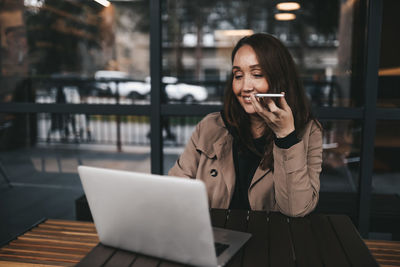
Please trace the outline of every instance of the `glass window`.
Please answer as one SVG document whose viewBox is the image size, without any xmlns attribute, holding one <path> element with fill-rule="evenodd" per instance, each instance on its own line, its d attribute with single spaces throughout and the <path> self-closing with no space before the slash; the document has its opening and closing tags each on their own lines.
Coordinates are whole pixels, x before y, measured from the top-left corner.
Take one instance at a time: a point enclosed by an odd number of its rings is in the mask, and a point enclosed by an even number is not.
<svg viewBox="0 0 400 267">
<path fill-rule="evenodd" d="M 149 117 L 141 116 L 92 115 L 76 114 L 39 113 L 34 115 L 30 114 L 0 114 L 4 122 L 0 130 L 1 160 L 5 168 L 10 169 L 11 179 L 13 170 L 17 172 L 21 169 L 17 166 L 28 164 L 37 171 L 45 173 L 47 169 L 77 173 L 76 165 L 86 165 L 107 167 L 135 171 L 150 172 L 150 142 L 149 138 L 150 128 Z M 43 158 L 47 158 L 56 165 L 46 165 Z M 70 163 L 72 159 L 65 159 L 67 167 L 63 168 L 64 158 L 74 158 L 75 164 Z"/>
<path fill-rule="evenodd" d="M 335 213 L 348 215 L 352 220 L 354 224 L 357 224 L 358 204 L 358 192 L 360 169 L 361 123 L 361 121 L 343 120 L 326 120 L 321 122 L 323 129 L 323 152 L 322 171 L 320 177 L 320 197 L 316 212 L 323 213 Z"/>
<path fill-rule="evenodd" d="M 22 179 L 31 179 L 30 174 L 38 177 L 42 174 L 47 176 L 47 172 L 68 173 L 73 173 L 77 175 L 77 165 L 85 165 L 112 168 L 135 171 L 150 172 L 150 151 L 148 135 L 150 126 L 148 117 L 138 116 L 122 116 L 119 124 L 115 116 L 100 116 L 94 115 L 86 116 L 82 114 L 69 115 L 57 114 L 45 114 L 41 113 L 36 116 L 37 124 L 37 138 L 32 140 L 31 147 L 23 146 L 33 129 L 27 129 L 22 122 L 20 125 L 11 125 L 7 128 L 2 128 L 0 137 L 2 146 L 1 161 L 9 174 L 12 182 Z M 21 166 L 29 165 L 34 173 L 19 173 Z M 117 127 L 120 127 L 120 137 L 118 138 Z M 121 145 L 117 147 L 119 138 Z"/>
<path fill-rule="evenodd" d="M 164 117 L 162 120 L 163 144 L 164 172 L 162 173 L 167 174 L 169 170 L 175 163 L 178 157 L 182 154 L 183 150 L 190 138 L 197 124 L 203 117 L 174 116 L 172 117 Z"/>
<path fill-rule="evenodd" d="M 376 128 L 374 160 L 372 183 L 371 222 L 370 230 L 373 237 L 380 239 L 387 239 L 400 240 L 400 232 L 398 226 L 400 222 L 399 216 L 400 206 L 400 167 L 398 159 L 398 154 L 400 150 L 400 142 L 399 138 L 400 132 L 400 121 L 378 121 Z"/>
<path fill-rule="evenodd" d="M 0 102 L 72 103 L 133 104 L 149 104 L 150 85 L 149 80 L 149 13 L 147 1 L 116 1 L 106 8 L 94 1 L 81 1 L 19 0 L 2 3 L 0 14 L 1 39 L 0 76 L 2 86 L 0 94 Z"/>
<path fill-rule="evenodd" d="M 395 194 L 400 192 L 400 178 L 396 173 L 400 171 L 400 167 L 398 163 L 398 158 L 396 153 L 400 148 L 400 139 L 398 138 L 400 135 L 400 122 L 394 121 L 377 121 L 376 130 L 374 160 L 374 168 L 373 185 L 372 189 L 373 193 L 382 194 Z"/>
<path fill-rule="evenodd" d="M 356 193 L 358 189 L 360 154 L 361 123 L 358 121 L 335 120 L 331 121 L 321 121 L 324 130 L 323 135 L 323 154 L 322 171 L 320 179 L 321 183 L 321 192 L 341 192 Z"/>
<path fill-rule="evenodd" d="M 0 240 L 4 241 L 16 235 L 20 234 L 42 218 L 65 219 L 73 220 L 79 217 L 75 206 L 77 202 L 84 194 L 77 170 L 78 165 L 83 165 L 139 172 L 150 173 L 150 148 L 148 136 L 150 126 L 148 117 L 139 116 L 117 116 L 105 116 L 78 114 L 48 114 L 40 113 L 35 115 L 29 114 L 0 114 L 0 198 L 2 205 L 1 213 L 5 216 L 0 231 Z M 7 186 L 8 180 L 13 187 Z"/>
<path fill-rule="evenodd" d="M 353 28 L 360 23 L 353 15 L 356 5 L 354 1 L 344 1 L 336 0 L 324 1 L 324 5 L 317 1 L 302 1 L 298 9 L 290 11 L 281 11 L 274 1 L 265 0 L 243 1 L 236 0 L 232 1 L 193 1 L 165 0 L 162 12 L 162 32 L 163 76 L 175 78 L 174 82 L 164 82 L 169 102 L 200 103 L 221 103 L 225 84 L 229 76 L 231 67 L 230 54 L 234 45 L 241 37 L 256 32 L 268 32 L 278 37 L 289 49 L 298 65 L 307 93 L 315 106 L 349 106 L 360 105 L 359 87 L 352 74 L 360 62 L 356 62 L 360 56 L 353 55 L 353 47 L 357 45 L 353 40 Z M 360 49 L 355 50 L 358 54 Z"/>
<path fill-rule="evenodd" d="M 400 107 L 400 54 L 398 50 L 400 46 L 400 37 L 398 33 L 398 30 L 400 26 L 400 19 L 396 11 L 400 9 L 400 2 L 395 0 L 383 0 L 383 12 L 381 38 L 380 63 L 379 70 L 379 77 L 378 100 L 377 105 L 381 107 Z"/>
<path fill-rule="evenodd" d="M 129 116 L 113 115 L 113 116 L 78 114 L 63 114 L 53 113 L 51 114 L 38 114 L 37 123 L 37 138 L 38 142 L 56 143 L 76 143 L 81 144 L 85 143 L 92 144 L 115 144 L 119 143 L 122 145 L 144 145 L 148 146 L 150 142 L 147 135 L 150 131 L 149 117 L 139 116 Z"/>
</svg>

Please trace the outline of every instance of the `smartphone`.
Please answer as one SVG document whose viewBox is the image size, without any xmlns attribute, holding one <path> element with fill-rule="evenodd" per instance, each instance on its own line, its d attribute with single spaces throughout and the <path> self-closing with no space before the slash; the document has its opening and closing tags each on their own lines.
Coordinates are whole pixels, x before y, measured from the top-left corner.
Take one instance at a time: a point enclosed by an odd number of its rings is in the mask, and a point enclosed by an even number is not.
<svg viewBox="0 0 400 267">
<path fill-rule="evenodd" d="M 265 94 L 259 93 L 254 95 L 257 97 L 284 97 L 284 94 L 279 93 L 273 94 Z"/>
</svg>

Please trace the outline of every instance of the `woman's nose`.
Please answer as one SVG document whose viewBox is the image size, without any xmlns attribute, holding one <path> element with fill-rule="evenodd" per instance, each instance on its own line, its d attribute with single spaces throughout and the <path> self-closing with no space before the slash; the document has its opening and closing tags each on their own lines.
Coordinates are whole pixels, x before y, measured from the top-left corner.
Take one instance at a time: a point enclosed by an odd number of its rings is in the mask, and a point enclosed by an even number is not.
<svg viewBox="0 0 400 267">
<path fill-rule="evenodd" d="M 247 77 L 244 77 L 243 82 L 243 88 L 242 86 L 243 91 L 252 91 L 254 89 L 253 86 L 251 79 Z"/>
</svg>

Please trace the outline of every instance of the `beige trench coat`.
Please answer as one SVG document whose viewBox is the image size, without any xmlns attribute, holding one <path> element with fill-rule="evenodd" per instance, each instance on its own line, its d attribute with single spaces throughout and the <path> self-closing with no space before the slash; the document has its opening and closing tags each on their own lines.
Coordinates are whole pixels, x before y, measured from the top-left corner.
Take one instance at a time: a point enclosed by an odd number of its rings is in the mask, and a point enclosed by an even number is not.
<svg viewBox="0 0 400 267">
<path fill-rule="evenodd" d="M 322 155 L 322 135 L 321 130 L 313 120 L 305 128 L 304 132 L 299 135 L 300 142 L 287 149 L 282 149 L 274 145 L 273 151 L 274 163 L 274 171 L 257 169 L 251 182 L 248 192 L 249 203 L 252 210 L 278 211 L 291 217 L 303 216 L 311 212 L 316 206 L 318 201 L 320 185 L 319 176 L 321 171 Z M 210 206 L 214 208 L 228 209 L 233 195 L 235 183 L 235 172 L 232 147 L 233 143 L 233 138 L 226 128 L 220 113 L 213 113 L 206 116 L 197 126 L 183 152 L 169 172 L 169 175 L 202 180 L 206 185 Z"/>
</svg>

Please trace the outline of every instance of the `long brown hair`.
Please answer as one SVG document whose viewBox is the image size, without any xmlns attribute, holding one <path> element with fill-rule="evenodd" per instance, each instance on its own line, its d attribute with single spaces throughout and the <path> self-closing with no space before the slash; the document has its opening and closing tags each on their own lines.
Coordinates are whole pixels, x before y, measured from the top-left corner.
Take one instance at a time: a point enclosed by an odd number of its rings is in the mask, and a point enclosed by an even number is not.
<svg viewBox="0 0 400 267">
<path fill-rule="evenodd" d="M 263 33 L 257 33 L 252 35 L 244 37 L 238 41 L 232 52 L 231 60 L 233 64 L 235 55 L 240 48 L 245 45 L 251 46 L 255 52 L 260 66 L 269 85 L 268 93 L 276 93 L 285 92 L 285 98 L 293 113 L 295 128 L 297 134 L 301 133 L 304 129 L 306 125 L 312 118 L 310 106 L 296 68 L 294 61 L 287 48 L 276 38 L 269 34 Z M 266 143 L 263 156 L 254 147 L 249 116 L 244 110 L 237 99 L 232 88 L 233 76 L 232 73 L 225 91 L 224 104 L 224 115 L 227 122 L 236 134 L 240 148 L 248 149 L 261 156 L 262 158 L 260 166 L 264 169 L 273 169 L 273 146 L 275 135 L 266 124 L 264 135 Z"/>
</svg>

